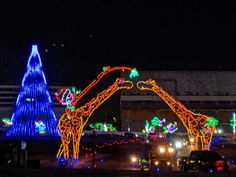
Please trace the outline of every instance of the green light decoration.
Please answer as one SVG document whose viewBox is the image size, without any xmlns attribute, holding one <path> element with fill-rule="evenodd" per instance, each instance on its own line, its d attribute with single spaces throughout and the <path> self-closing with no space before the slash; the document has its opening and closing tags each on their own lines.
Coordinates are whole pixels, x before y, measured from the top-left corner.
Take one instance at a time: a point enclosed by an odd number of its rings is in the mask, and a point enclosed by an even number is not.
<svg viewBox="0 0 236 177">
<path fill-rule="evenodd" d="M 71 90 L 73 91 L 71 92 L 76 92 L 76 88 L 74 87 L 73 86 Z"/>
<path fill-rule="evenodd" d="M 115 127 L 114 128 L 112 124 L 108 124 L 104 123 L 104 124 L 99 122 L 94 124 L 92 123 L 93 124 L 89 124 L 89 127 L 93 129 L 96 129 L 102 132 L 108 132 L 106 131 L 112 132 L 116 132 L 117 131 Z"/>
<path fill-rule="evenodd" d="M 146 163 L 148 161 L 146 159 L 142 159 L 141 162 L 142 163 Z"/>
<path fill-rule="evenodd" d="M 81 90 L 77 90 L 74 86 L 73 88 L 72 86 L 71 91 L 78 95 L 79 94 L 81 93 Z"/>
<path fill-rule="evenodd" d="M 155 118 L 154 116 L 152 120 L 151 121 L 151 125 L 154 126 L 159 126 L 160 122 L 160 119 L 159 118 L 155 116 Z"/>
<path fill-rule="evenodd" d="M 213 127 L 218 125 L 219 121 L 218 120 L 211 116 L 210 115 L 207 119 L 205 124 L 204 127 Z"/>
<path fill-rule="evenodd" d="M 152 131 L 154 131 L 153 128 L 158 127 L 162 127 L 162 128 L 164 131 L 164 133 L 173 133 L 178 130 L 177 125 L 177 123 L 174 123 L 174 124 L 170 122 L 170 123 L 167 124 L 167 126 L 164 126 L 165 122 L 166 122 L 165 118 L 162 118 L 160 121 L 159 117 L 155 116 L 154 116 L 152 120 L 150 121 L 152 123 L 148 123 L 150 122 L 148 120 L 145 120 L 145 131 L 148 133 Z"/>
<path fill-rule="evenodd" d="M 116 132 L 117 131 L 115 127 L 114 128 L 112 124 L 107 124 L 107 129 L 111 131 L 112 132 Z"/>
<path fill-rule="evenodd" d="M 12 125 L 12 123 L 10 119 L 5 117 L 6 118 L 2 118 L 3 125 L 6 127 L 10 127 L 8 126 Z"/>
<path fill-rule="evenodd" d="M 102 69 L 104 70 L 102 71 L 106 71 L 106 67 L 107 68 L 105 65 Z"/>
<path fill-rule="evenodd" d="M 236 113 L 233 113 L 232 115 L 232 119 L 230 121 L 230 125 L 233 129 L 233 135 L 235 135 L 236 131 Z"/>
<path fill-rule="evenodd" d="M 104 125 L 101 123 L 97 123 L 95 124 L 90 124 L 89 127 L 93 129 L 97 129 L 101 131 L 104 131 Z"/>
<path fill-rule="evenodd" d="M 67 108 L 69 108 L 71 112 L 73 112 L 75 108 L 75 107 L 70 104 L 69 105 L 68 103 Z"/>
<path fill-rule="evenodd" d="M 168 133 L 169 132 L 166 126 L 163 127 L 164 133 Z"/>
<path fill-rule="evenodd" d="M 89 127 L 93 129 L 95 128 L 95 125 L 93 124 L 89 124 Z"/>
<path fill-rule="evenodd" d="M 131 79 L 139 76 L 139 74 L 136 68 L 133 68 L 131 72 L 130 73 L 129 78 Z"/>
<path fill-rule="evenodd" d="M 81 93 L 81 90 L 78 90 L 75 92 L 77 95 Z"/>
<path fill-rule="evenodd" d="M 171 121 L 168 125 L 163 127 L 164 133 L 167 133 L 165 134 L 169 133 L 173 133 L 178 130 L 177 126 L 177 122 L 174 123 L 174 125 Z"/>
<path fill-rule="evenodd" d="M 147 119 L 146 121 L 145 119 L 145 130 L 146 132 L 150 132 L 152 130 L 153 126 L 151 125 L 150 124 Z"/>
</svg>

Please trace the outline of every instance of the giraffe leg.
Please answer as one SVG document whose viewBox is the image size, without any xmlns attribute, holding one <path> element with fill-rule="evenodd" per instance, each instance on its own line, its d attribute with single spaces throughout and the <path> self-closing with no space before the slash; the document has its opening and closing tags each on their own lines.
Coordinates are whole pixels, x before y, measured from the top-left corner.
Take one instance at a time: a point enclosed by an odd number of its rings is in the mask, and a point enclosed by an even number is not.
<svg viewBox="0 0 236 177">
<path fill-rule="evenodd" d="M 199 144 L 198 146 L 199 140 L 198 142 L 199 137 L 195 137 L 194 140 L 193 144 L 192 142 L 193 146 L 193 150 L 199 150 Z"/>
<path fill-rule="evenodd" d="M 82 134 L 82 132 L 84 131 L 80 130 L 78 138 L 77 143 L 78 150 L 77 151 L 76 156 L 79 157 L 80 147 L 80 142 Z"/>
<path fill-rule="evenodd" d="M 57 156 L 56 156 L 59 160 L 62 155 L 63 152 L 64 154 L 64 149 L 63 144 L 61 144 L 57 153 Z"/>
<path fill-rule="evenodd" d="M 205 150 L 205 137 L 204 136 L 200 136 L 199 140 L 200 138 L 200 146 L 201 150 Z"/>
<path fill-rule="evenodd" d="M 69 119 L 68 118 L 67 114 L 63 114 L 58 123 L 58 126 L 57 127 L 59 131 L 61 136 L 61 140 L 62 142 L 58 151 L 57 156 L 58 158 L 63 156 L 62 155 L 63 153 L 64 159 L 68 159 L 69 157 L 69 147 L 71 132 L 70 133 L 71 127 L 71 120 Z"/>
<path fill-rule="evenodd" d="M 61 137 L 62 143 L 58 152 L 59 155 L 62 155 L 63 152 L 64 159 L 68 159 L 69 157 L 69 149 L 70 137 L 70 133 L 71 132 L 67 131 L 66 132 L 62 134 L 61 132 Z"/>
<path fill-rule="evenodd" d="M 188 131 L 189 141 L 190 142 L 191 150 L 199 150 L 199 144 L 198 146 L 199 140 L 198 142 L 199 136 L 194 134 L 194 132 Z"/>
<path fill-rule="evenodd" d="M 208 137 L 207 151 L 208 150 L 210 150 L 210 147 L 213 135 L 216 129 L 216 127 L 211 127 L 210 132 L 208 133 L 210 133 Z"/>
<path fill-rule="evenodd" d="M 203 144 L 202 146 L 203 150 L 208 150 L 209 152 L 210 148 L 210 145 L 212 140 L 213 134 L 215 130 L 215 127 L 210 127 L 203 129 L 204 131 L 202 137 L 202 143 L 203 141 L 202 145 Z"/>
<path fill-rule="evenodd" d="M 80 139 L 82 134 L 82 130 L 81 129 L 83 128 L 78 128 L 80 129 L 75 129 L 73 132 L 73 137 L 74 135 L 73 140 L 73 159 L 78 159 L 79 157 L 79 151 Z"/>
</svg>

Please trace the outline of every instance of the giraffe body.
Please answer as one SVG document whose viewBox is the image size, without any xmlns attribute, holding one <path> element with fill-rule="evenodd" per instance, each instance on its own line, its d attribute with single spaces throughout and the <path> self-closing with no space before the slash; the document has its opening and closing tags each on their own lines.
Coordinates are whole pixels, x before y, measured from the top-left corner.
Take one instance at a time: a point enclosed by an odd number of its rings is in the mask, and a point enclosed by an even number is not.
<svg viewBox="0 0 236 177">
<path fill-rule="evenodd" d="M 121 89 L 130 89 L 133 87 L 133 83 L 130 81 L 125 80 L 120 78 L 121 79 L 116 79 L 116 81 L 110 86 L 109 87 L 98 94 L 87 103 L 85 105 L 71 111 L 68 108 L 61 118 L 58 124 L 58 128 L 60 132 L 61 136 L 62 144 L 57 154 L 58 158 L 63 156 L 63 158 L 68 159 L 70 158 L 77 159 L 79 158 L 79 146 L 81 137 L 83 130 L 83 128 L 86 124 L 93 112 L 105 101 L 117 91 Z M 72 146 L 74 148 L 69 148 Z M 70 144 L 71 142 L 72 140 L 72 144 Z"/>
<path fill-rule="evenodd" d="M 208 118 L 208 116 L 192 112 L 192 111 L 187 109 L 184 105 L 175 99 L 165 91 L 157 84 L 155 80 L 151 80 L 137 82 L 137 87 L 141 90 L 148 90 L 152 91 L 158 95 L 159 97 L 163 99 L 172 110 L 180 119 L 185 127 L 186 127 L 190 141 L 193 137 L 194 141 L 192 142 L 193 146 L 192 150 L 209 150 L 210 148 L 210 143 L 212 139 L 213 134 L 215 130 L 215 126 L 210 126 L 206 127 L 206 122 Z"/>
</svg>

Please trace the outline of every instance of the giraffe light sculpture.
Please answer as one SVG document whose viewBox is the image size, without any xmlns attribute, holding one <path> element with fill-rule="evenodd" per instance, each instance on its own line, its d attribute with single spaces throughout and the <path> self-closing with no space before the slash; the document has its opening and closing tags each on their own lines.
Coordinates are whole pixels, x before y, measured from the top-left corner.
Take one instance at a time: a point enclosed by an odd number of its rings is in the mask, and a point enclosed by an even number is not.
<svg viewBox="0 0 236 177">
<path fill-rule="evenodd" d="M 58 128 L 61 136 L 62 143 L 59 149 L 57 154 L 57 158 L 61 158 L 68 159 L 70 158 L 77 159 L 79 158 L 79 150 L 80 140 L 82 133 L 83 129 L 93 112 L 106 100 L 114 93 L 118 90 L 123 89 L 130 89 L 134 86 L 132 82 L 123 78 L 119 78 L 110 86 L 88 102 L 84 105 L 78 108 L 75 108 L 79 100 L 93 87 L 102 79 L 102 77 L 111 72 L 119 70 L 123 71 L 131 71 L 129 72 L 135 71 L 131 68 L 127 67 L 112 67 L 112 68 L 108 66 L 103 68 L 103 72 L 100 73 L 95 80 L 93 80 L 81 93 L 72 88 L 72 90 L 66 89 L 62 89 L 57 93 L 56 98 L 64 105 L 68 105 L 58 124 Z M 71 150 L 72 154 L 69 154 Z M 70 143 L 72 144 L 70 147 Z"/>
<path fill-rule="evenodd" d="M 155 80 L 150 79 L 146 81 L 141 81 L 137 82 L 137 87 L 141 90 L 147 90 L 152 91 L 158 95 L 159 97 L 163 99 L 172 110 L 180 119 L 187 130 L 189 138 L 191 141 L 193 145 L 193 150 L 209 150 L 212 137 L 218 123 L 218 122 L 215 118 L 204 115 L 203 114 L 195 113 L 188 109 L 181 103 L 170 95 L 159 86 Z"/>
</svg>

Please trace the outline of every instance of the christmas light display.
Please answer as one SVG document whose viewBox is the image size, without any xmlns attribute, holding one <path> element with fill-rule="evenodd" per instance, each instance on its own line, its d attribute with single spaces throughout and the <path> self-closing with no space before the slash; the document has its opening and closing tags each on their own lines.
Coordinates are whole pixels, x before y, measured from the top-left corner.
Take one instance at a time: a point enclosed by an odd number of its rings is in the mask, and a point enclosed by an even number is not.
<svg viewBox="0 0 236 177">
<path fill-rule="evenodd" d="M 107 123 L 109 124 L 105 123 L 99 123 L 99 122 L 95 124 L 91 123 L 93 124 L 89 124 L 89 127 L 96 130 L 103 132 L 116 132 L 117 131 L 115 127 L 112 126 L 114 125 Z"/>
<path fill-rule="evenodd" d="M 44 121 L 38 120 L 40 121 L 36 121 L 35 124 L 36 128 L 38 133 L 42 135 L 46 133 L 46 127 L 44 123 L 42 122 Z"/>
<path fill-rule="evenodd" d="M 188 133 L 189 139 L 194 140 L 192 141 L 191 141 L 193 148 L 191 149 L 200 150 L 209 150 L 213 134 L 216 128 L 215 123 L 217 122 L 210 117 L 197 113 L 195 113 L 189 110 L 181 103 L 175 99 L 165 91 L 157 84 L 155 80 L 150 79 L 146 81 L 141 81 L 137 82 L 137 87 L 141 90 L 147 90 L 152 91 L 158 95 L 159 97 L 163 99 L 172 110 L 180 119 L 185 127 L 186 127 Z"/>
<path fill-rule="evenodd" d="M 57 157 L 61 157 L 62 153 L 64 153 L 64 158 L 66 159 L 70 158 L 69 151 L 69 145 L 72 139 L 73 152 L 72 157 L 74 159 L 78 159 L 79 149 L 79 145 L 82 132 L 83 128 L 86 124 L 89 118 L 95 109 L 96 109 L 107 99 L 114 93 L 118 90 L 121 89 L 130 89 L 133 87 L 133 83 L 131 81 L 127 81 L 120 78 L 116 80 L 114 84 L 109 87 L 105 90 L 100 93 L 94 98 L 83 106 L 77 109 L 74 109 L 71 113 L 70 109 L 67 109 L 66 113 L 60 120 L 58 124 L 58 128 L 61 134 L 62 144 L 58 152 Z"/>
<path fill-rule="evenodd" d="M 129 74 L 130 79 L 135 78 L 133 77 L 138 77 L 139 75 L 139 74 L 136 68 L 133 68 L 131 71 L 130 76 Z"/>
<path fill-rule="evenodd" d="M 164 133 L 167 133 L 165 134 L 169 133 L 173 133 L 177 131 L 178 130 L 176 121 L 173 125 L 173 123 L 169 123 L 167 126 L 163 127 Z"/>
<path fill-rule="evenodd" d="M 96 97 L 91 99 L 91 101 L 80 107 L 71 111 L 71 109 L 66 108 L 66 112 L 60 119 L 58 124 L 58 128 L 61 134 L 62 145 L 61 145 L 57 154 L 57 158 L 61 158 L 70 159 L 68 158 L 78 159 L 79 155 L 79 148 L 81 135 L 84 127 L 92 114 L 98 107 L 118 90 L 123 89 L 130 89 L 133 87 L 133 83 L 130 81 L 120 78 L 119 78 L 110 86 L 106 89 L 98 94 Z M 71 147 L 73 147 L 71 156 L 70 157 L 69 151 L 70 153 L 69 147 Z M 71 143 L 73 144 L 70 146 L 68 145 Z M 63 153 L 63 158 L 62 156 Z"/>
<path fill-rule="evenodd" d="M 150 133 L 154 131 L 153 128 L 153 127 L 149 122 L 148 120 L 145 120 L 145 131 L 146 133 Z"/>
<path fill-rule="evenodd" d="M 206 124 L 205 122 L 204 127 L 214 127 L 218 125 L 219 121 L 218 120 L 211 116 L 209 116 L 208 118 L 207 116 Z"/>
<path fill-rule="evenodd" d="M 76 107 L 78 101 L 92 88 L 106 75 L 109 73 L 116 71 L 123 71 L 121 72 L 129 71 L 134 74 L 129 74 L 132 75 L 132 78 L 139 76 L 138 72 L 136 68 L 133 69 L 129 67 L 119 66 L 115 67 L 105 66 L 107 67 L 103 67 L 103 71 L 98 75 L 96 79 L 91 82 L 86 88 L 81 91 L 78 91 L 75 98 L 74 98 L 72 103 L 70 104 L 75 107 Z"/>
<path fill-rule="evenodd" d="M 56 93 L 56 98 L 64 105 L 68 105 L 58 124 L 58 128 L 61 133 L 62 144 L 61 144 L 57 154 L 57 158 L 66 158 L 66 159 L 70 158 L 69 151 L 69 145 L 72 139 L 73 140 L 72 145 L 73 148 L 71 150 L 72 154 L 72 158 L 78 159 L 79 153 L 79 144 L 83 129 L 92 113 L 99 105 L 103 103 L 102 100 L 98 106 L 94 106 L 91 104 L 99 98 L 93 99 L 89 102 L 77 109 L 75 109 L 78 101 L 107 74 L 116 71 L 121 71 L 123 72 L 128 71 L 132 72 L 134 70 L 129 67 L 113 67 L 107 66 L 103 67 L 103 71 L 98 75 L 96 79 L 91 82 L 84 90 L 80 91 L 76 91 L 75 89 L 70 91 L 65 88 Z M 130 89 L 129 87 L 123 87 L 122 84 L 130 83 L 132 88 L 134 83 L 120 80 L 121 87 L 117 87 L 118 90 L 123 88 Z M 106 91 L 111 91 L 110 87 Z M 99 93 L 98 96 L 102 96 Z M 135 69 L 136 73 L 138 71 Z M 117 90 L 112 90 L 113 92 Z"/>
<path fill-rule="evenodd" d="M 167 134 L 168 133 L 173 133 L 178 130 L 176 121 L 173 125 L 173 123 L 170 123 L 166 126 L 163 125 L 166 123 L 166 119 L 164 118 L 161 119 L 161 120 L 156 116 L 154 116 L 150 124 L 148 120 L 145 120 L 145 127 L 146 133 L 152 133 L 156 132 L 156 127 L 160 127 L 164 130 L 162 131 Z"/>
<path fill-rule="evenodd" d="M 153 126 L 157 126 L 162 127 L 165 123 L 166 122 L 165 118 L 162 118 L 161 120 L 157 117 L 155 115 L 151 121 L 151 123 Z"/>
<path fill-rule="evenodd" d="M 30 137 L 46 135 L 49 136 L 59 136 L 59 133 L 57 129 L 57 119 L 53 107 L 52 101 L 49 93 L 47 84 L 45 76 L 42 68 L 42 64 L 40 56 L 38 52 L 37 45 L 33 45 L 31 53 L 28 60 L 26 71 L 23 78 L 21 85 L 20 91 L 17 97 L 15 108 L 13 113 L 11 119 L 12 124 L 7 132 L 7 136 L 17 136 L 26 137 L 30 136 Z M 40 121 L 38 120 L 43 120 L 45 127 L 45 134 L 40 134 L 36 126 L 35 122 Z"/>
<path fill-rule="evenodd" d="M 10 127 L 8 126 L 12 125 L 12 123 L 10 119 L 8 118 L 2 118 L 2 120 L 4 127 Z"/>
<path fill-rule="evenodd" d="M 236 130 L 236 113 L 233 113 L 232 115 L 232 119 L 230 121 L 230 125 L 233 129 L 233 135 L 235 138 Z"/>
</svg>

